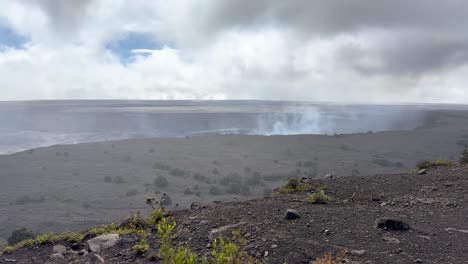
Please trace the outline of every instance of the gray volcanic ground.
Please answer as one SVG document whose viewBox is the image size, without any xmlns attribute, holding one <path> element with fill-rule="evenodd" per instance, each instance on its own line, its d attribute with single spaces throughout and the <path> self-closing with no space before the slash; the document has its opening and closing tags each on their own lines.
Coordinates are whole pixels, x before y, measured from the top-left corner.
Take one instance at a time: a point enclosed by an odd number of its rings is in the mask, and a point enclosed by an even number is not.
<svg viewBox="0 0 468 264">
<path fill-rule="evenodd" d="M 468 145 L 468 113 L 465 106 L 428 105 L 402 106 L 339 105 L 302 103 L 239 101 L 215 102 L 157 102 L 70 101 L 66 102 L 21 102 L 0 104 L 0 151 L 8 153 L 40 146 L 51 146 L 0 156 L 0 241 L 5 240 L 13 229 L 24 226 L 41 233 L 53 231 L 78 230 L 100 224 L 119 220 L 135 210 L 147 211 L 144 204 L 144 196 L 166 193 L 172 200 L 171 207 L 187 207 L 193 202 L 209 202 L 215 200 L 247 199 L 269 194 L 272 189 L 291 177 L 321 177 L 327 173 L 344 176 L 404 172 L 414 167 L 416 162 L 423 159 L 449 158 L 455 160 L 464 145 Z M 54 145 L 94 141 L 101 142 L 67 145 Z"/>
</svg>

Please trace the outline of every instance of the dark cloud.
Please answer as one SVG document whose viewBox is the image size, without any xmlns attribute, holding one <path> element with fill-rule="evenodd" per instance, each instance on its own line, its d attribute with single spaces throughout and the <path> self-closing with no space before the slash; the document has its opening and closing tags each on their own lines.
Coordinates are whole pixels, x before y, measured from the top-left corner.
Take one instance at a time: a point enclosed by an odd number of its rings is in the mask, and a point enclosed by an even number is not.
<svg viewBox="0 0 468 264">
<path fill-rule="evenodd" d="M 58 0 L 35 0 L 31 2 L 35 4 L 45 12 L 50 22 L 51 26 L 61 34 L 66 34 L 77 33 L 73 31 L 78 28 L 85 18 L 85 15 L 88 7 L 92 0 L 74 0 L 70 1 Z"/>
<path fill-rule="evenodd" d="M 205 19 L 202 24 L 203 29 L 207 31 L 216 32 L 231 28 L 250 29 L 254 27 L 277 27 L 291 29 L 296 32 L 299 37 L 308 38 L 328 38 L 342 34 L 350 35 L 369 32 L 384 32 L 386 41 L 382 41 L 379 48 L 367 49 L 354 46 L 345 47 L 336 55 L 344 57 L 338 59 L 341 63 L 351 65 L 359 72 L 369 74 L 397 74 L 418 75 L 439 70 L 449 69 L 466 63 L 468 59 L 468 38 L 459 38 L 466 35 L 466 25 L 468 25 L 468 1 L 456 0 L 441 1 L 437 0 L 416 0 L 408 1 L 400 0 L 386 1 L 364 0 L 345 1 L 339 0 L 322 1 L 300 0 L 259 0 L 255 1 L 243 0 L 233 1 L 213 1 L 212 6 L 205 8 Z M 375 65 L 366 63 L 370 60 L 380 62 Z"/>
</svg>

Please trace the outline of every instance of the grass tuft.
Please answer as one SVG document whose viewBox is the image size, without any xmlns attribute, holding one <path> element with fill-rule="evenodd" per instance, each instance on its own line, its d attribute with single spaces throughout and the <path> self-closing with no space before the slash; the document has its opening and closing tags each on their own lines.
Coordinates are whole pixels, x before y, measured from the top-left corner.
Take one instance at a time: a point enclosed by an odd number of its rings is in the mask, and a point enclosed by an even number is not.
<svg viewBox="0 0 468 264">
<path fill-rule="evenodd" d="M 343 250 L 337 255 L 339 256 L 332 256 L 334 255 L 330 252 L 325 253 L 325 255 L 321 258 L 318 259 L 311 263 L 316 264 L 336 264 L 347 263 L 347 259 L 346 256 L 347 252 L 344 250 Z"/>
<path fill-rule="evenodd" d="M 301 183 L 299 179 L 295 178 L 294 178 L 292 179 L 291 179 L 284 185 L 275 190 L 276 193 L 281 194 L 287 194 L 299 192 L 311 191 L 314 189 L 312 185 L 307 183 Z"/>
<path fill-rule="evenodd" d="M 333 199 L 330 196 L 326 194 L 324 189 L 317 189 L 314 193 L 308 194 L 307 201 L 312 204 L 326 204 Z"/>
</svg>

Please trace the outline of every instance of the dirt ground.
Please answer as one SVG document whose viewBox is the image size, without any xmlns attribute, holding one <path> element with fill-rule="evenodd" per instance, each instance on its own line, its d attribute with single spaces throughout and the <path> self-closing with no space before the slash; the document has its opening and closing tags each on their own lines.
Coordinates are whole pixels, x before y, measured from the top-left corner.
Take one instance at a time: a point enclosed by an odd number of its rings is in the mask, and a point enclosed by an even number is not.
<svg viewBox="0 0 468 264">
<path fill-rule="evenodd" d="M 312 185 L 327 185 L 326 193 L 332 197 L 332 201 L 327 204 L 311 204 L 306 201 L 306 193 L 279 195 L 240 202 L 216 202 L 192 209 L 175 211 L 170 214 L 178 224 L 175 230 L 177 237 L 176 241 L 188 242 L 192 249 L 201 256 L 208 254 L 212 247 L 213 239 L 220 235 L 228 238 L 232 230 L 239 230 L 248 242 L 244 248 L 251 256 L 266 260 L 270 263 L 309 263 L 329 252 L 337 254 L 343 250 L 347 251 L 347 263 L 465 263 L 468 259 L 468 220 L 468 167 L 443 167 L 431 169 L 424 175 L 404 174 L 381 175 L 362 177 L 344 177 L 312 180 Z M 135 243 L 127 236 L 118 246 L 102 251 L 100 255 L 109 263 L 154 263 L 143 256 L 136 256 L 129 251 Z M 0 256 L 0 263 L 6 263 L 6 259 L 15 260 L 19 263 L 66 263 L 52 261 L 49 257 L 52 253 L 52 245 L 47 245 L 32 249 L 20 249 L 13 253 Z M 387 230 L 376 228 L 375 222 L 382 217 L 398 218 L 410 225 L 408 231 Z M 284 216 L 287 209 L 296 209 L 301 217 L 288 221 Z M 150 234 L 150 251 L 147 255 L 157 251 L 156 238 Z M 90 258 L 74 256 L 75 263 L 85 263 Z"/>
<path fill-rule="evenodd" d="M 238 201 L 249 200 L 268 195 L 272 189 L 292 177 L 305 177 L 320 178 L 329 173 L 339 176 L 358 176 L 407 172 L 420 160 L 442 158 L 455 160 L 464 145 L 468 144 L 468 111 L 444 111 L 433 111 L 428 117 L 425 125 L 413 131 L 402 131 L 330 136 L 308 135 L 286 136 L 258 136 L 234 135 L 181 138 L 167 138 L 52 146 L 0 157 L 0 242 L 5 242 L 13 229 L 20 227 L 26 227 L 39 233 L 82 230 L 100 224 L 118 221 L 136 210 L 146 211 L 144 196 L 167 193 L 172 201 L 170 207 L 174 210 L 184 210 L 193 202 L 208 203 L 217 200 L 235 202 L 222 205 L 227 210 Z M 352 213 L 341 220 L 373 213 L 376 207 L 383 216 L 389 209 L 372 204 L 364 206 L 352 206 Z M 321 208 L 317 218 L 329 222 L 331 231 L 339 219 L 333 218 L 333 206 L 349 206 L 333 204 Z M 363 187 L 375 188 L 365 177 L 359 184 L 342 185 L 343 190 L 337 191 L 330 183 L 330 188 L 340 198 L 342 194 L 351 195 L 346 189 Z M 261 203 L 283 205 L 275 210 L 283 210 L 288 204 L 284 198 L 267 198 Z M 158 176 L 164 177 L 169 184 L 153 184 Z M 382 190 L 387 195 L 400 191 L 397 189 Z M 342 178 L 336 182 L 362 179 Z M 247 209 L 254 200 L 241 205 Z M 296 222 L 305 225 L 305 217 Z M 296 245 L 309 249 L 312 245 Z M 302 203 L 297 202 L 298 209 L 302 210 Z M 441 214 L 436 209 L 433 218 Z M 349 237 L 354 237 L 352 228 Z M 238 218 L 246 214 L 239 212 Z M 402 212 L 410 209 L 403 207 Z M 322 248 L 316 245 L 312 248 Z"/>
</svg>

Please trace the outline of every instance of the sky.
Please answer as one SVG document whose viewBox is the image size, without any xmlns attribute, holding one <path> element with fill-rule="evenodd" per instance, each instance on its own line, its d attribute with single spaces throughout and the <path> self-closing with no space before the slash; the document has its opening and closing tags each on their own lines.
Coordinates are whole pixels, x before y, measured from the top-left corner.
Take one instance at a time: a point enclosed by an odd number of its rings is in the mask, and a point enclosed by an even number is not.
<svg viewBox="0 0 468 264">
<path fill-rule="evenodd" d="M 329 0 L 325 1 L 299 0 L 71 0 L 0 0 L 0 100 L 79 99 L 174 99 L 200 100 L 219 99 L 286 100 L 370 103 L 468 103 L 468 0 L 400 0 L 386 1 L 364 0 Z"/>
</svg>

